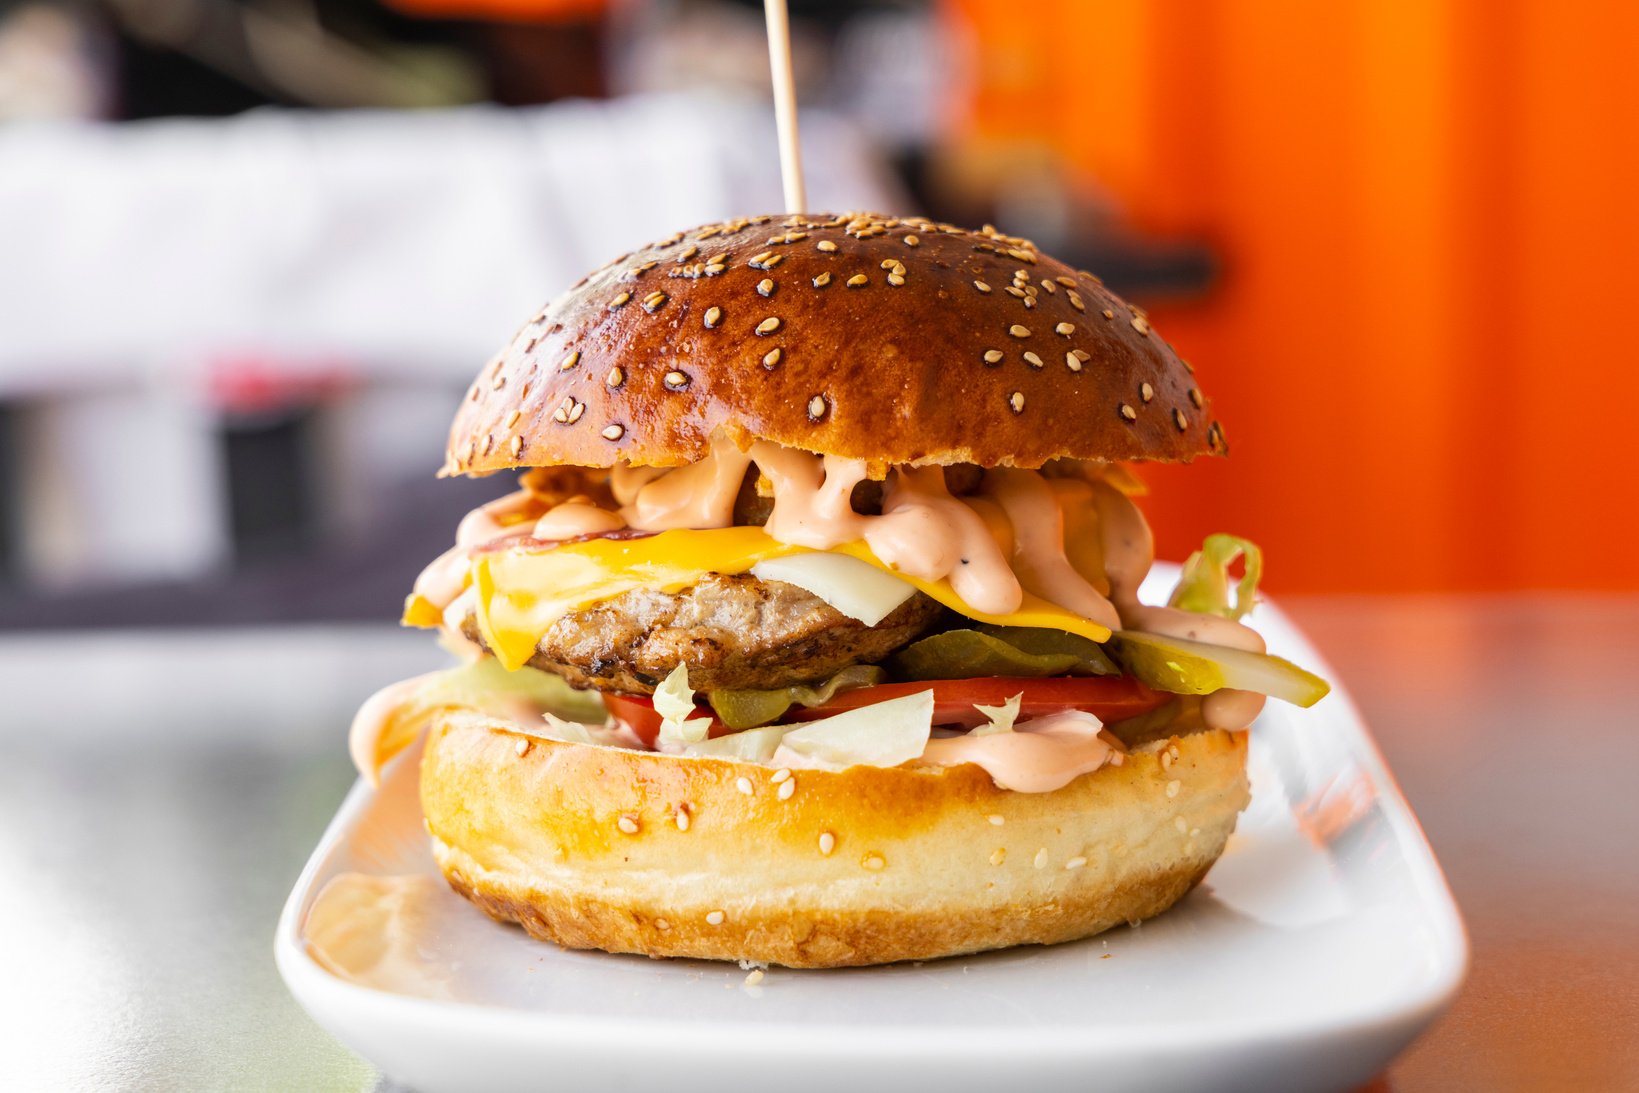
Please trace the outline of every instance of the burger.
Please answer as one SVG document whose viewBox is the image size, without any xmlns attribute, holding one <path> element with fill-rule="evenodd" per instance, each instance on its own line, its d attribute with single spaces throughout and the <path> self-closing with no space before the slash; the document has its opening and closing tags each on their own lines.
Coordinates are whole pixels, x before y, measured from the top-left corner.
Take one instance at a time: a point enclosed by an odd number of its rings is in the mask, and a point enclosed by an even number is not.
<svg viewBox="0 0 1639 1093">
<path fill-rule="evenodd" d="M 421 736 L 420 797 L 435 859 L 449 885 L 487 914 L 568 948 L 814 967 L 865 965 L 1069 941 L 1162 913 L 1199 882 L 1219 857 L 1247 800 L 1247 731 L 1268 696 L 1310 705 L 1327 685 L 1267 650 L 1247 624 L 1263 562 L 1256 546 L 1230 535 L 1209 536 L 1162 603 L 1139 599 L 1153 556 L 1133 464 L 1225 454 L 1226 436 L 1191 371 L 1136 308 L 1021 238 L 918 219 L 859 214 L 749 217 L 680 232 L 598 269 L 534 315 L 470 387 L 454 419 L 442 475 L 519 474 L 517 490 L 470 513 L 409 594 L 404 622 L 440 631 L 459 666 L 388 687 L 365 704 L 352 728 L 352 753 L 367 779 Z"/>
</svg>

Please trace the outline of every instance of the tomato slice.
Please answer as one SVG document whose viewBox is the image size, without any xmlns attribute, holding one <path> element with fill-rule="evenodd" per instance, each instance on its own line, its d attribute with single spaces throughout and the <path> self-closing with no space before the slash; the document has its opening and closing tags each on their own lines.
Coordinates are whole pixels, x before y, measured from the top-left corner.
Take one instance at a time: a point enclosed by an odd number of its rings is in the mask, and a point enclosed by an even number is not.
<svg viewBox="0 0 1639 1093">
<path fill-rule="evenodd" d="M 989 677 L 876 685 L 840 693 L 818 707 L 791 707 L 781 721 L 815 720 L 879 702 L 931 690 L 934 694 L 934 725 L 972 728 L 986 721 L 974 705 L 1000 706 L 1014 695 L 1021 695 L 1020 721 L 1074 709 L 1088 711 L 1108 723 L 1143 714 L 1164 704 L 1170 697 L 1126 676 L 1114 677 L 1057 677 L 1047 678 Z M 605 694 L 605 702 L 614 716 L 626 722 L 647 745 L 654 746 L 662 720 L 649 697 Z M 708 736 L 720 737 L 733 731 L 716 719 L 708 706 L 699 706 L 699 716 L 713 717 Z"/>
<path fill-rule="evenodd" d="M 1015 695 L 1021 695 L 1019 721 L 1073 709 L 1084 710 L 1107 722 L 1133 717 L 1163 705 L 1169 698 L 1130 678 L 1120 677 L 982 677 L 969 679 L 887 684 L 840 693 L 823 706 L 810 708 L 795 707 L 785 714 L 785 720 L 812 720 L 870 704 L 928 690 L 934 691 L 934 725 L 972 728 L 986 722 L 974 705 L 999 706 Z"/>
</svg>

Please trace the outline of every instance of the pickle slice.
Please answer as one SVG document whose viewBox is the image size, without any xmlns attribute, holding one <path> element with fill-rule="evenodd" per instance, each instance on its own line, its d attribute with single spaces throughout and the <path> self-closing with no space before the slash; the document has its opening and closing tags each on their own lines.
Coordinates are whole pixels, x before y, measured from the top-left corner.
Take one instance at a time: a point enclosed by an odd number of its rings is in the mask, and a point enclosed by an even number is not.
<svg viewBox="0 0 1639 1093">
<path fill-rule="evenodd" d="M 1201 642 L 1125 630 L 1117 632 L 1105 646 L 1127 673 L 1150 687 L 1176 694 L 1202 695 L 1226 688 L 1256 692 L 1304 707 L 1312 706 L 1331 691 L 1328 682 L 1280 657 Z"/>
<path fill-rule="evenodd" d="M 746 729 L 768 724 L 778 719 L 793 705 L 814 706 L 827 702 L 839 692 L 882 683 L 888 677 L 883 669 L 873 665 L 855 665 L 844 669 L 820 684 L 795 686 L 766 690 L 718 690 L 707 693 L 707 700 L 719 719 L 731 729 Z"/>
<path fill-rule="evenodd" d="M 895 678 L 908 681 L 959 679 L 994 676 L 1041 677 L 1060 675 L 1117 675 L 1119 670 L 1100 645 L 1078 635 L 1044 628 L 989 626 L 951 630 L 929 636 L 901 650 L 888 662 Z"/>
</svg>

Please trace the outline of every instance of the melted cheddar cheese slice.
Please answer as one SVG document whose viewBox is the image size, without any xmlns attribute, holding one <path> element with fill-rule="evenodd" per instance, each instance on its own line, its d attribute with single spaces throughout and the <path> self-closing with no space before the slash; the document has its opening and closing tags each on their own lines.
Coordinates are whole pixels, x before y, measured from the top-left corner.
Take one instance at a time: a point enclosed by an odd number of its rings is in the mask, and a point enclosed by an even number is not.
<svg viewBox="0 0 1639 1093">
<path fill-rule="evenodd" d="M 545 632 L 562 616 L 642 587 L 671 593 L 694 585 L 704 573 L 742 574 L 766 559 L 811 552 L 811 548 L 780 543 L 755 526 L 701 530 L 673 530 L 629 540 L 600 539 L 567 544 L 544 551 L 505 549 L 477 554 L 471 561 L 471 580 L 476 589 L 476 622 L 483 639 L 504 666 L 511 671 L 529 662 Z M 982 622 L 1064 630 L 1097 641 L 1107 640 L 1111 633 L 1104 627 L 1027 592 L 1019 610 L 1003 615 L 980 612 L 967 605 L 946 580 L 928 581 L 908 576 L 882 563 L 862 541 L 837 548 L 841 552 L 895 575 L 956 612 Z M 410 625 L 436 625 L 436 608 L 412 596 L 403 620 Z"/>
</svg>

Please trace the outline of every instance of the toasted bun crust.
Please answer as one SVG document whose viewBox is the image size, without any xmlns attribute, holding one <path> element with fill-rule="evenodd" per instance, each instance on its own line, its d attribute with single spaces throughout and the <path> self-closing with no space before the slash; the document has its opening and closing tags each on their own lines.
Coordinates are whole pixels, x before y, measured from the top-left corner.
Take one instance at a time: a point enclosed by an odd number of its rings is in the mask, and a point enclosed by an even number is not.
<svg viewBox="0 0 1639 1093">
<path fill-rule="evenodd" d="M 872 214 L 761 217 L 693 229 L 633 252 L 590 275 L 535 316 L 481 373 L 454 420 L 443 474 L 481 474 L 528 466 L 680 465 L 705 456 L 713 433 L 723 432 L 744 447 L 761 438 L 803 450 L 889 464 L 924 463 L 1035 467 L 1055 458 L 1178 461 L 1225 450 L 1223 434 L 1188 367 L 1150 327 L 1144 314 L 1111 294 L 1097 279 L 1040 253 L 1027 240 Z"/>
<path fill-rule="evenodd" d="M 674 957 L 751 960 L 795 967 L 833 967 L 935 958 L 1023 944 L 1065 942 L 1159 914 L 1183 896 L 1214 864 L 1248 799 L 1245 733 L 1206 732 L 1158 743 L 1048 794 L 1000 790 L 980 768 L 797 770 L 786 798 L 768 766 L 559 743 L 521 736 L 481 714 L 450 710 L 430 728 L 422 765 L 421 798 L 437 861 L 451 885 L 492 916 L 567 947 Z"/>
</svg>

